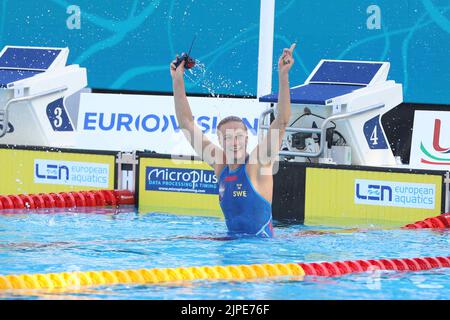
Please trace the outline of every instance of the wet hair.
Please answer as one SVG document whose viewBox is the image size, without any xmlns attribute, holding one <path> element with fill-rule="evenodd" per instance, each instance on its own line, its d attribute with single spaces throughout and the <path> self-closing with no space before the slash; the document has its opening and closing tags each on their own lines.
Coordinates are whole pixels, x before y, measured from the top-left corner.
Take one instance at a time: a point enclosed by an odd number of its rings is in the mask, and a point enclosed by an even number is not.
<svg viewBox="0 0 450 320">
<path fill-rule="evenodd" d="M 222 119 L 217 126 L 217 130 L 219 131 L 221 127 L 222 126 L 227 123 L 230 122 L 238 122 L 242 123 L 246 131 L 247 131 L 247 127 L 241 118 L 240 118 L 236 116 L 229 116 Z"/>
</svg>

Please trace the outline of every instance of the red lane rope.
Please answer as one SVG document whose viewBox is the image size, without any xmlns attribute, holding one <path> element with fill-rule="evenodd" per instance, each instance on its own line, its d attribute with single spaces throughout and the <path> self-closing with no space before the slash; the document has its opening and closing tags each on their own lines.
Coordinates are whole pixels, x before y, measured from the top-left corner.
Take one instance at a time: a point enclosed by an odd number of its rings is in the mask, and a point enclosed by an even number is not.
<svg viewBox="0 0 450 320">
<path fill-rule="evenodd" d="M 347 274 L 378 270 L 412 271 L 422 271 L 437 268 L 450 268 L 450 257 L 423 257 L 421 258 L 411 258 L 367 260 L 354 260 L 348 261 L 326 262 L 298 263 L 298 265 L 302 267 L 306 275 L 332 277 Z"/>
<path fill-rule="evenodd" d="M 50 193 L 10 195 L 0 195 L 0 211 L 10 209 L 30 209 L 53 208 L 94 207 L 99 206 L 103 207 L 108 206 L 131 205 L 135 205 L 135 198 L 133 193 L 128 190 L 95 190 L 91 191 L 71 192 Z"/>
<path fill-rule="evenodd" d="M 33 199 L 34 203 L 36 209 L 45 208 L 45 201 L 43 197 L 41 195 L 37 194 L 33 194 L 29 196 Z"/>
<path fill-rule="evenodd" d="M 414 223 L 405 225 L 403 228 L 406 229 L 413 229 L 434 228 L 450 228 L 450 211 L 449 213 L 445 213 L 435 217 L 431 217 Z"/>
</svg>

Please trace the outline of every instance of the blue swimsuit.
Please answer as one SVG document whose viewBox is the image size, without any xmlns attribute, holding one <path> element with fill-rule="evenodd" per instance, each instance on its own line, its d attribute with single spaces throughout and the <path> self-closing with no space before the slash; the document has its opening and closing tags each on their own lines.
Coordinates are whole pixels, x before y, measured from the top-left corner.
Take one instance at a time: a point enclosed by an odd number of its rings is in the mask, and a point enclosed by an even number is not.
<svg viewBox="0 0 450 320">
<path fill-rule="evenodd" d="M 273 237 L 271 204 L 256 191 L 248 176 L 245 164 L 239 167 L 235 170 L 230 170 L 229 166 L 225 166 L 220 175 L 219 180 L 219 197 L 220 205 L 224 214 L 227 227 L 230 235 L 251 235 L 265 237 Z"/>
</svg>

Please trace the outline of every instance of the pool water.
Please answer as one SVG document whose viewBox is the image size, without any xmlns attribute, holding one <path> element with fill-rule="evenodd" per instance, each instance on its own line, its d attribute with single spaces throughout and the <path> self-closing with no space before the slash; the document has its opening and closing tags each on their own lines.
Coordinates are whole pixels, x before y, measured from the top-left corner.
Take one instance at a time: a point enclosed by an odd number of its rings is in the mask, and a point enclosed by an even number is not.
<svg viewBox="0 0 450 320">
<path fill-rule="evenodd" d="M 322 226 L 307 226 L 274 222 L 275 239 L 246 238 L 227 241 L 211 239 L 227 235 L 224 221 L 216 218 L 184 216 L 152 213 L 122 212 L 118 213 L 113 209 L 99 209 L 91 213 L 71 211 L 62 213 L 38 214 L 0 214 L 0 275 L 55 272 L 177 267 L 242 264 L 310 262 L 364 259 L 403 258 L 449 255 L 450 231 L 416 230 L 381 230 L 374 226 L 363 232 L 348 232 L 346 228 L 333 228 Z M 287 278 L 245 281 L 203 281 L 158 285 L 123 285 L 92 287 L 80 290 L 26 291 L 0 291 L 0 299 L 447 299 L 450 294 L 450 269 L 435 269 L 419 272 L 374 271 L 329 278 L 307 276 L 303 280 Z M 330 230 L 335 232 L 324 234 L 310 234 L 310 230 Z"/>
</svg>

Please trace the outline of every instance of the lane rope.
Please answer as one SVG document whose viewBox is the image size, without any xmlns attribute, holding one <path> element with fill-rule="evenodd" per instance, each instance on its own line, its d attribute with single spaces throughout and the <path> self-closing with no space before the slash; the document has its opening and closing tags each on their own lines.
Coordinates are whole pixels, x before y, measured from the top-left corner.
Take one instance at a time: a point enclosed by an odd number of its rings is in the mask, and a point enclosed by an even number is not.
<svg viewBox="0 0 450 320">
<path fill-rule="evenodd" d="M 0 275 L 0 290 L 29 289 L 50 289 L 77 288 L 91 286 L 123 284 L 157 284 L 184 281 L 203 280 L 218 280 L 239 281 L 286 276 L 297 277 L 302 280 L 304 276 L 319 276 L 332 277 L 346 274 L 379 270 L 414 271 L 421 271 L 436 268 L 450 268 L 450 257 L 434 257 L 387 259 L 353 260 L 347 261 L 300 263 L 275 264 L 230 265 L 226 266 L 212 266 L 164 268 L 121 270 L 85 271 L 42 274 Z"/>
<path fill-rule="evenodd" d="M 450 228 L 450 211 L 449 213 L 445 213 L 437 216 L 424 219 L 425 220 L 418 221 L 414 223 L 405 225 L 403 228 L 406 229 L 422 229 L 426 228 L 441 229 L 446 229 Z"/>
<path fill-rule="evenodd" d="M 40 209 L 63 208 L 90 207 L 105 207 L 110 206 L 115 207 L 121 205 L 135 205 L 135 196 L 130 190 L 93 190 L 92 191 L 49 193 L 9 195 L 0 195 L 0 212 L 3 210 L 22 209 L 21 214 L 24 209 Z"/>
<path fill-rule="evenodd" d="M 289 264 L 265 264 L 245 265 L 213 266 L 170 268 L 99 271 L 75 272 L 70 272 L 43 274 L 28 274 L 0 276 L 0 290 L 15 289 L 47 289 L 76 288 L 88 286 L 123 284 L 155 284 L 182 281 L 205 280 L 245 280 L 261 278 L 285 276 L 304 276 L 303 268 L 294 262 Z"/>
</svg>

